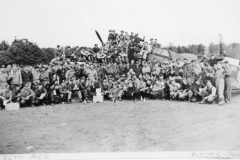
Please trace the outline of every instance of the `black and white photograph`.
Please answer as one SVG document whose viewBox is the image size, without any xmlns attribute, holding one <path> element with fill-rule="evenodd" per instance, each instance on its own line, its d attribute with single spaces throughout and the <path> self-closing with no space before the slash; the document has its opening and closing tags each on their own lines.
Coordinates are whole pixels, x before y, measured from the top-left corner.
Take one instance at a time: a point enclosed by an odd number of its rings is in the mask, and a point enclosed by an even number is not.
<svg viewBox="0 0 240 160">
<path fill-rule="evenodd" d="M 39 160 L 75 159 L 72 153 L 79 158 L 88 159 L 87 154 L 94 159 L 101 158 L 115 159 L 182 158 L 240 158 L 240 0 L 0 0 L 0 160 L 22 160 L 26 159 Z M 105 152 L 112 156 L 105 157 Z"/>
</svg>

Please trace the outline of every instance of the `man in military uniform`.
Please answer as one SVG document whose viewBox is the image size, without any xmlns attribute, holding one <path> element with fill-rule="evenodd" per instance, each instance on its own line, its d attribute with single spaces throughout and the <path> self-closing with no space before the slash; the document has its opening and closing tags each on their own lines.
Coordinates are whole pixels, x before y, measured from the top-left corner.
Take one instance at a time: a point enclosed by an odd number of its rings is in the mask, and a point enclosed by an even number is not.
<svg viewBox="0 0 240 160">
<path fill-rule="evenodd" d="M 102 90 L 104 98 L 105 99 L 110 99 L 109 95 L 110 93 L 111 86 L 108 80 L 106 79 L 104 79 L 103 82 L 102 86 Z"/>
<path fill-rule="evenodd" d="M 83 99 L 86 104 L 88 100 L 88 95 L 89 97 L 88 92 L 88 86 L 85 82 L 85 77 L 81 77 L 81 78 L 79 82 L 79 89 L 81 93 L 82 97 L 82 101 Z"/>
<path fill-rule="evenodd" d="M 10 89 L 9 85 L 7 84 L 6 83 L 4 89 L 1 89 L 0 92 L 0 110 L 4 108 L 6 104 L 12 101 L 12 91 Z"/>
<path fill-rule="evenodd" d="M 75 72 L 73 67 L 72 65 L 69 69 L 70 70 L 67 70 L 66 75 L 66 79 L 67 81 L 77 78 L 75 76 Z"/>
<path fill-rule="evenodd" d="M 24 106 L 28 103 L 30 103 L 31 107 L 35 107 L 34 104 L 35 100 L 34 102 L 35 98 L 35 94 L 31 88 L 30 90 L 30 87 L 31 83 L 29 82 L 27 83 L 26 83 L 24 87 L 20 90 L 20 104 Z"/>
<path fill-rule="evenodd" d="M 192 83 L 193 81 L 193 69 L 191 63 L 186 61 L 186 60 L 185 58 L 185 63 L 182 68 L 183 68 L 183 81 L 184 85 L 189 87 Z"/>
<path fill-rule="evenodd" d="M 108 40 L 111 44 L 112 43 L 114 39 L 114 35 L 112 31 L 113 30 L 109 30 Z"/>
<path fill-rule="evenodd" d="M 129 43 L 128 56 L 129 62 L 132 62 L 130 61 L 134 59 L 134 55 L 135 49 L 134 39 L 132 39 L 130 45 Z"/>
<path fill-rule="evenodd" d="M 162 100 L 165 100 L 165 81 L 163 79 L 163 74 L 162 76 L 161 74 L 159 79 L 157 78 L 152 90 L 152 94 L 151 92 L 153 98 L 155 98 L 159 99 L 161 96 Z"/>
<path fill-rule="evenodd" d="M 44 82 L 42 81 L 49 81 L 47 82 L 51 81 L 49 79 L 49 74 L 51 71 L 51 67 L 49 66 L 50 67 L 46 66 L 44 67 L 43 67 L 40 73 L 40 81 Z"/>
<path fill-rule="evenodd" d="M 0 89 L 4 89 L 6 86 L 8 79 L 9 76 L 7 72 L 6 73 L 6 68 L 1 68 L 0 71 Z"/>
<path fill-rule="evenodd" d="M 221 105 L 225 104 L 224 103 L 224 88 L 225 84 L 224 82 L 224 78 L 227 72 L 226 73 L 226 68 L 223 68 L 223 64 L 222 66 L 221 62 L 218 62 L 217 66 L 216 77 L 216 83 L 217 93 L 219 100 L 218 104 Z"/>
<path fill-rule="evenodd" d="M 224 79 L 225 86 L 224 89 L 224 93 L 225 101 L 226 103 L 230 103 L 231 101 L 231 81 L 230 76 L 232 72 L 231 66 L 229 64 L 227 60 L 226 60 L 223 66 L 225 68 L 226 72 Z"/>
<path fill-rule="evenodd" d="M 206 81 L 209 80 L 210 80 L 213 85 L 215 85 L 215 71 L 212 66 L 208 63 L 206 63 L 206 67 L 204 68 L 203 69 L 203 83 L 206 84 Z"/>
<path fill-rule="evenodd" d="M 63 105 L 67 100 L 67 103 L 71 103 L 72 93 L 70 90 L 68 85 L 67 82 L 63 81 L 60 86 L 59 89 L 60 96 L 62 100 Z"/>
<path fill-rule="evenodd" d="M 139 42 L 144 42 L 145 41 L 145 37 L 142 38 L 144 39 L 139 38 L 139 35 L 137 34 L 135 34 L 135 41 L 133 41 L 137 44 L 141 43 Z"/>
<path fill-rule="evenodd" d="M 29 85 L 27 85 L 31 88 L 33 81 L 33 75 L 31 71 L 30 72 L 29 67 L 24 67 L 24 71 L 20 74 L 22 74 L 22 83 L 24 87 L 29 81 Z"/>
<path fill-rule="evenodd" d="M 35 66 L 34 69 L 33 67 L 31 71 L 33 75 L 33 83 L 35 86 L 37 82 L 38 84 L 40 80 L 40 70 L 38 66 Z"/>
<path fill-rule="evenodd" d="M 47 90 L 44 88 L 42 83 L 39 83 L 37 89 L 33 92 L 35 92 L 35 104 L 38 105 L 43 104 L 41 105 L 45 106 L 45 102 L 47 99 Z"/>
<path fill-rule="evenodd" d="M 142 71 L 142 67 L 139 66 L 139 63 L 135 63 L 137 64 L 133 67 L 133 70 L 136 74 L 138 77 L 140 73 L 141 75 Z"/>
<path fill-rule="evenodd" d="M 192 102 L 197 102 L 195 101 L 200 100 L 201 96 L 201 92 L 200 91 L 201 85 L 199 80 L 196 80 L 195 83 L 192 84 L 189 89 L 189 95 L 188 93 L 189 101 Z"/>
<path fill-rule="evenodd" d="M 204 104 L 205 102 L 209 103 L 213 103 L 216 97 L 216 87 L 213 86 L 210 80 L 207 80 L 207 85 L 202 89 L 200 89 L 200 91 L 202 98 L 202 102 L 201 100 L 200 104 Z"/>
<path fill-rule="evenodd" d="M 208 62 L 210 65 L 211 66 L 213 67 L 216 63 L 217 65 L 217 61 L 214 55 L 211 55 L 211 56 Z"/>
<path fill-rule="evenodd" d="M 57 74 L 59 78 L 59 84 L 63 83 L 61 82 L 65 80 L 66 80 L 66 75 L 65 77 L 67 70 L 64 64 L 63 65 L 59 65 L 59 67 L 57 71 Z"/>
</svg>

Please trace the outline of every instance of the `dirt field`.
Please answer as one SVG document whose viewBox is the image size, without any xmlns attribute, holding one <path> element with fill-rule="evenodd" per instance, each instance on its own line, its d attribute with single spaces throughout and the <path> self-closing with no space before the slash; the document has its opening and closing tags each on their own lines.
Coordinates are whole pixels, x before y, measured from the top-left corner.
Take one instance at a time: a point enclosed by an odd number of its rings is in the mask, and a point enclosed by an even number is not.
<svg viewBox="0 0 240 160">
<path fill-rule="evenodd" d="M 30 108 L 24 108 L 17 111 L 0 111 L 0 154 L 27 153 L 54 153 L 65 152 L 69 153 L 74 152 L 92 152 L 145 151 L 225 151 L 229 150 L 234 151 L 240 151 L 240 95 L 233 97 L 232 103 L 222 106 L 214 105 L 203 105 L 184 102 L 160 101 L 153 100 L 145 102 L 137 101 L 139 102 L 125 101 L 114 103 L 107 101 L 103 103 L 90 103 L 88 104 L 74 103 L 70 105 L 60 105 Z"/>
</svg>

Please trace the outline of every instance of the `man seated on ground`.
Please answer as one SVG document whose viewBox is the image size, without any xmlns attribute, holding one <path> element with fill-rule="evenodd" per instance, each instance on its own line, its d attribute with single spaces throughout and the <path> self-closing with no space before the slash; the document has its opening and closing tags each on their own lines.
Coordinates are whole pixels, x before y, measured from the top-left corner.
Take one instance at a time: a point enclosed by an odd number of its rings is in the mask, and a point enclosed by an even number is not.
<svg viewBox="0 0 240 160">
<path fill-rule="evenodd" d="M 43 87 L 46 89 L 47 93 L 46 97 L 44 102 L 45 104 L 54 105 L 54 94 L 53 89 L 55 89 L 51 86 L 54 86 L 55 82 L 58 82 L 54 80 L 54 82 L 53 80 L 51 84 L 49 81 L 44 81 L 43 83 Z"/>
<path fill-rule="evenodd" d="M 129 83 L 127 87 L 127 89 L 128 90 L 124 91 L 124 98 L 129 99 L 133 99 L 135 102 L 138 96 L 139 98 L 139 92 L 137 92 L 137 90 L 134 84 L 132 83 L 134 82 L 129 81 Z"/>
<path fill-rule="evenodd" d="M 12 90 L 12 102 L 16 103 L 20 103 L 20 94 L 21 86 L 16 86 L 14 93 Z"/>
<path fill-rule="evenodd" d="M 87 103 L 88 97 L 88 86 L 85 82 L 85 77 L 82 77 L 79 82 L 79 89 L 81 93 L 82 97 L 82 100 L 85 102 L 83 103 Z"/>
<path fill-rule="evenodd" d="M 35 104 L 37 105 L 41 105 L 41 103 L 44 107 L 45 105 L 45 103 L 47 99 L 47 90 L 44 88 L 42 83 L 39 83 L 38 86 L 34 92 L 35 92 Z"/>
<path fill-rule="evenodd" d="M 170 100 L 172 100 L 176 99 L 178 95 L 181 88 L 181 85 L 179 83 L 175 82 L 176 81 L 172 79 L 172 81 L 171 79 L 169 84 L 171 85 L 169 85 L 170 89 L 169 87 L 170 91 Z"/>
<path fill-rule="evenodd" d="M 67 99 L 67 103 L 71 104 L 69 103 L 71 103 L 71 99 L 72 93 L 69 89 L 69 88 L 68 84 L 64 81 L 63 81 L 60 86 L 59 89 L 60 96 L 63 104 L 66 102 L 66 98 Z"/>
<path fill-rule="evenodd" d="M 165 83 L 163 79 L 163 74 L 162 76 L 161 74 L 159 79 L 157 78 L 152 90 L 152 94 L 151 92 L 153 98 L 155 99 L 159 99 L 161 96 L 162 100 L 165 100 L 165 91 L 164 93 L 165 87 Z"/>
<path fill-rule="evenodd" d="M 12 101 L 12 91 L 8 88 L 10 88 L 8 84 L 6 84 L 4 89 L 1 89 L 0 92 L 0 110 L 5 108 L 5 105 L 10 102 Z"/>
<path fill-rule="evenodd" d="M 104 79 L 103 82 L 102 87 L 102 91 L 104 98 L 105 99 L 109 100 L 110 99 L 109 95 L 110 93 L 111 85 L 107 79 Z"/>
<path fill-rule="evenodd" d="M 22 106 L 26 106 L 26 104 L 30 104 L 32 106 L 30 107 L 35 107 L 34 105 L 35 95 L 32 89 L 30 89 L 31 82 L 27 82 L 29 83 L 26 83 L 24 87 L 21 89 L 20 94 L 20 105 Z"/>
<path fill-rule="evenodd" d="M 117 87 L 117 83 L 116 85 L 114 82 L 113 87 L 110 91 L 110 95 L 108 96 L 111 98 L 112 102 L 114 102 L 115 103 L 117 99 L 121 100 L 122 94 L 121 90 Z"/>
<path fill-rule="evenodd" d="M 209 103 L 213 103 L 215 99 L 216 95 L 216 87 L 213 86 L 210 80 L 208 80 L 207 83 L 206 87 L 202 88 L 204 89 L 199 89 L 201 90 L 200 93 L 201 91 L 202 101 L 201 100 L 200 104 L 204 104 L 205 102 Z"/>
<path fill-rule="evenodd" d="M 189 101 L 191 102 L 195 102 L 201 99 L 201 93 L 199 89 L 201 88 L 201 85 L 199 80 L 196 80 L 198 81 L 194 81 L 196 82 L 190 86 L 189 91 L 188 98 L 189 96 Z"/>
<path fill-rule="evenodd" d="M 70 79 L 68 86 L 69 84 L 69 89 L 72 93 L 73 96 L 76 92 L 80 101 L 81 103 L 82 101 L 82 95 L 80 90 L 79 89 L 79 81 L 77 81 L 74 77 L 71 81 Z"/>
<path fill-rule="evenodd" d="M 60 89 L 59 89 L 61 85 L 57 82 L 59 81 L 55 81 L 55 83 L 54 84 L 50 86 L 50 90 L 48 91 L 51 91 L 51 101 L 52 105 L 62 102 L 61 94 L 60 93 Z"/>
</svg>

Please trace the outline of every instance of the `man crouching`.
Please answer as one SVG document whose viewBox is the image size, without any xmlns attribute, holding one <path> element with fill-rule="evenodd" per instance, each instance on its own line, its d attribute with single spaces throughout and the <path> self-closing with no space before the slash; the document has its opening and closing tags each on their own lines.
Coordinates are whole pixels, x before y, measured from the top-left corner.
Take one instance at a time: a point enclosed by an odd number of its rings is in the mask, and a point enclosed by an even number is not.
<svg viewBox="0 0 240 160">
<path fill-rule="evenodd" d="M 37 89 L 35 91 L 35 104 L 37 105 L 41 105 L 45 106 L 45 105 L 44 101 L 45 102 L 47 98 L 47 90 L 44 88 L 42 83 L 39 83 Z"/>
<path fill-rule="evenodd" d="M 32 108 L 33 107 L 36 107 L 34 106 L 35 94 L 32 89 L 29 88 L 31 84 L 32 83 L 27 82 L 29 83 L 26 83 L 24 87 L 21 89 L 20 94 L 20 105 L 22 106 L 26 106 L 26 104 L 30 104 Z"/>
<path fill-rule="evenodd" d="M 209 80 L 207 80 L 207 84 L 206 87 L 205 87 L 201 90 L 202 102 L 201 100 L 200 104 L 204 104 L 205 102 L 209 103 L 213 103 L 215 99 L 216 95 L 216 87 L 213 86 L 211 81 Z"/>
</svg>

